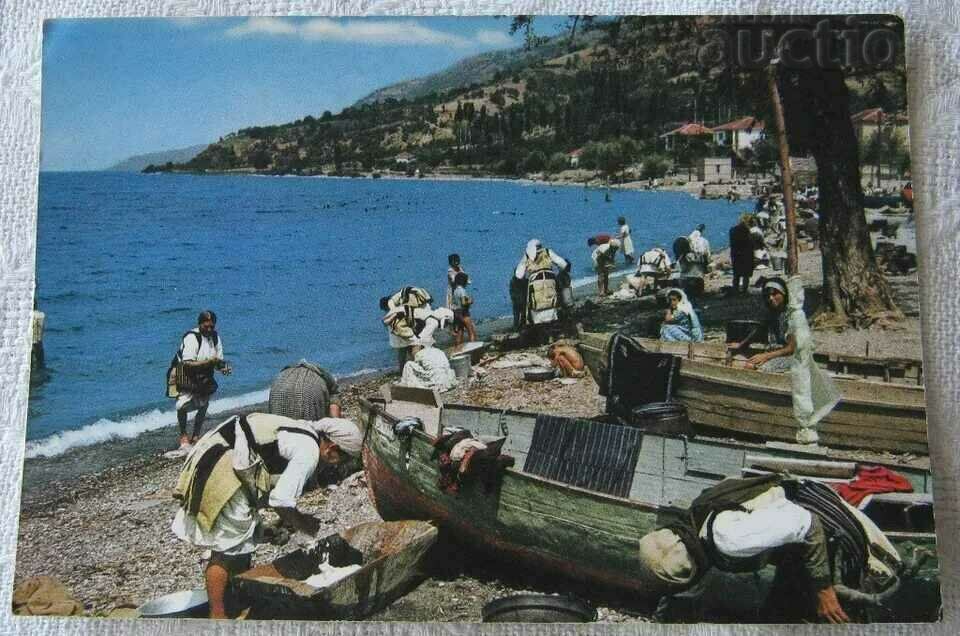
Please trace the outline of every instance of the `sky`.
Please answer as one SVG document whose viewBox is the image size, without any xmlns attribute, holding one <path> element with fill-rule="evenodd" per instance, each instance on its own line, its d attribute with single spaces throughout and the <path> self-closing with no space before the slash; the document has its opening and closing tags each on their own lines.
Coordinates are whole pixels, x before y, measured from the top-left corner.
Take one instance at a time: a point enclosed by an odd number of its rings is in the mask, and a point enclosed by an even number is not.
<svg viewBox="0 0 960 636">
<path fill-rule="evenodd" d="M 44 23 L 42 86 L 41 170 L 98 170 L 133 155 L 209 143 L 230 132 L 249 126 L 284 123 L 329 110 L 335 114 L 379 87 L 440 71 L 461 59 L 490 50 L 515 48 L 523 44 L 521 34 L 509 35 L 510 18 L 478 17 L 333 18 L 52 19 Z M 538 18 L 538 31 L 552 34 L 563 18 Z"/>
</svg>

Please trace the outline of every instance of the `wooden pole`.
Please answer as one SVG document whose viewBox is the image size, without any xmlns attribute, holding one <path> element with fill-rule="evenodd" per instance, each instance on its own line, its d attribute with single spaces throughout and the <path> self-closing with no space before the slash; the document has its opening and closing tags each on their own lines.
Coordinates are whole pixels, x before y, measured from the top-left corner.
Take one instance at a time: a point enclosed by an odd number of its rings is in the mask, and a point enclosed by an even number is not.
<svg viewBox="0 0 960 636">
<path fill-rule="evenodd" d="M 786 220 L 787 264 L 787 275 L 796 275 L 799 270 L 796 229 L 796 214 L 793 194 L 792 173 L 789 157 L 789 148 L 785 128 L 785 121 L 777 83 L 777 68 L 775 63 L 768 68 L 768 81 L 770 96 L 774 111 L 781 170 L 781 177 Z"/>
</svg>

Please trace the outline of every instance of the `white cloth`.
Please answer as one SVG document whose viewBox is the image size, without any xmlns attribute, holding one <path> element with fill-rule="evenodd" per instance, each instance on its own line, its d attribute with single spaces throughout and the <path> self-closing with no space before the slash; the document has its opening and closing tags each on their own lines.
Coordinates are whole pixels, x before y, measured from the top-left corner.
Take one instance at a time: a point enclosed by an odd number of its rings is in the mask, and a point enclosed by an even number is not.
<svg viewBox="0 0 960 636">
<path fill-rule="evenodd" d="M 399 385 L 433 389 L 444 392 L 456 386 L 457 379 L 446 355 L 443 351 L 431 346 L 424 348 L 417 353 L 414 360 L 407 362 L 404 366 Z"/>
<path fill-rule="evenodd" d="M 453 311 L 445 307 L 432 310 L 414 310 L 415 317 L 424 320 L 424 326 L 411 344 L 417 344 L 425 346 L 432 346 L 435 341 L 433 335 L 436 329 L 445 327 L 447 322 L 452 322 L 454 317 Z"/>
<path fill-rule="evenodd" d="M 793 362 L 790 368 L 794 416 L 800 429 L 797 434 L 798 440 L 803 443 L 817 442 L 817 436 L 814 426 L 836 406 L 840 399 L 840 393 L 831 379 L 814 361 L 814 342 L 803 310 L 804 294 L 802 279 L 798 276 L 793 276 L 787 281 L 788 291 L 788 322 L 787 335 L 794 335 L 796 342 L 796 349 L 793 355 Z"/>
<path fill-rule="evenodd" d="M 474 438 L 467 438 L 457 443 L 451 450 L 449 454 L 451 461 L 461 461 L 468 450 L 474 449 L 477 450 L 482 450 L 487 448 L 486 444 Z"/>
<path fill-rule="evenodd" d="M 666 251 L 661 248 L 653 248 L 643 254 L 640 259 L 636 274 L 641 275 L 650 274 L 659 275 L 666 274 L 671 269 L 671 260 Z"/>
<path fill-rule="evenodd" d="M 327 417 L 309 423 L 316 432 L 324 435 L 343 452 L 355 457 L 361 454 L 363 442 L 363 434 L 354 422 L 346 418 Z"/>
<path fill-rule="evenodd" d="M 216 359 L 223 360 L 224 356 L 222 339 L 218 336 L 216 345 L 211 337 L 201 335 L 200 340 L 193 334 L 200 334 L 199 329 L 195 328 L 185 335 L 182 342 L 182 358 L 183 362 L 192 361 L 201 362 Z M 205 396 L 195 395 L 188 392 L 180 392 L 176 404 L 176 410 L 181 410 L 188 406 L 190 410 L 196 410 L 205 406 L 209 403 L 209 395 Z"/>
<path fill-rule="evenodd" d="M 696 315 L 693 307 L 684 291 L 679 288 L 674 288 L 669 291 L 672 292 L 677 292 L 680 296 L 680 300 L 678 304 L 677 309 L 691 316 L 695 316 Z"/>
<path fill-rule="evenodd" d="M 388 326 L 387 328 L 390 347 L 399 349 L 409 347 L 416 344 L 421 344 L 416 336 L 409 338 L 405 338 L 398 335 Z M 414 320 L 425 320 L 435 312 L 428 303 L 426 305 L 413 309 Z M 406 309 L 402 307 L 391 307 L 384 319 L 385 320 L 397 314 L 405 314 Z M 445 308 L 441 308 L 439 311 Z M 450 315 L 452 317 L 452 311 Z"/>
<path fill-rule="evenodd" d="M 691 251 L 700 256 L 705 260 L 709 260 L 710 256 L 710 247 L 709 243 L 699 230 L 695 230 L 689 235 L 688 239 Z"/>
<path fill-rule="evenodd" d="M 306 482 L 315 471 L 319 462 L 319 447 L 300 433 L 279 430 L 277 434 L 278 454 L 288 461 L 288 465 L 277 479 L 271 490 L 268 502 L 271 507 L 295 507 L 297 498 L 301 495 Z M 302 428 L 315 434 L 317 430 L 317 423 L 306 420 L 299 420 L 279 415 L 266 413 L 252 413 L 246 417 L 251 424 L 272 420 L 275 425 L 293 428 Z M 244 453 L 250 453 L 246 449 L 246 437 L 240 427 L 238 418 L 236 426 L 234 450 L 234 469 L 243 468 Z"/>
<path fill-rule="evenodd" d="M 620 241 L 616 239 L 610 239 L 607 243 L 599 244 L 593 251 L 591 255 L 594 265 L 595 270 L 600 271 L 610 271 L 614 266 L 612 259 L 609 255 L 610 251 L 615 252 L 621 245 Z"/>
<path fill-rule="evenodd" d="M 730 510 L 717 513 L 713 519 L 712 527 L 715 546 L 721 554 L 731 558 L 749 558 L 781 546 L 803 542 L 812 524 L 812 516 L 810 512 L 782 497 L 777 497 L 751 511 Z M 701 538 L 706 536 L 706 525 L 701 531 Z"/>
<path fill-rule="evenodd" d="M 634 254 L 634 247 L 631 235 L 631 231 L 628 224 L 624 224 L 620 227 L 619 234 L 619 238 L 622 242 L 623 250 L 624 254 L 631 256 Z"/>
<path fill-rule="evenodd" d="M 515 277 L 521 279 L 526 278 L 526 272 L 528 260 L 533 261 L 536 257 L 536 252 L 541 246 L 539 240 L 533 240 L 528 243 L 523 256 L 515 269 Z M 552 263 L 558 267 L 560 271 L 566 269 L 568 264 L 566 260 L 551 250 L 546 249 Z M 531 256 L 531 246 L 535 244 L 533 253 Z"/>
<path fill-rule="evenodd" d="M 210 531 L 205 531 L 197 522 L 195 517 L 187 514 L 183 508 L 178 509 L 171 526 L 173 533 L 180 539 L 198 547 L 228 554 L 244 554 L 253 552 L 256 546 L 253 539 L 257 523 L 257 511 L 250 505 L 247 493 L 240 488 L 225 504 Z"/>
</svg>

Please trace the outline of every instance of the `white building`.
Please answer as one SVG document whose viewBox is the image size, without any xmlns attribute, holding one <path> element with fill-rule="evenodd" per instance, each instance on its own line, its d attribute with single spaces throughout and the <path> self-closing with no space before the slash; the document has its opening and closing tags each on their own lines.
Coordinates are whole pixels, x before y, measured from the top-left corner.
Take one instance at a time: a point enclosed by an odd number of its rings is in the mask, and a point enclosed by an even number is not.
<svg viewBox="0 0 960 636">
<path fill-rule="evenodd" d="M 704 182 L 711 182 L 728 181 L 733 178 L 733 162 L 731 157 L 705 157 L 697 161 L 697 168 L 698 180 Z"/>
<path fill-rule="evenodd" d="M 731 148 L 738 155 L 745 149 L 750 148 L 755 142 L 764 137 L 765 133 L 764 123 L 753 116 L 744 117 L 712 128 L 714 141 L 717 145 Z"/>
</svg>

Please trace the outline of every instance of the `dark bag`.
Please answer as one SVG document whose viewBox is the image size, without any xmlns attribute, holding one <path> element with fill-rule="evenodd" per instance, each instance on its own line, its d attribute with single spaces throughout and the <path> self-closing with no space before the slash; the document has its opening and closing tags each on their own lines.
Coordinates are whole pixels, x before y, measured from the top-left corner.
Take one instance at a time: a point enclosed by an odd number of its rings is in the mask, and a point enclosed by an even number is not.
<svg viewBox="0 0 960 636">
<path fill-rule="evenodd" d="M 203 338 L 198 332 L 188 331 L 182 336 L 180 348 L 172 359 L 166 375 L 166 396 L 172 398 L 178 398 L 180 393 L 189 393 L 201 396 L 211 395 L 218 389 L 218 385 L 213 376 L 214 368 L 198 369 L 192 368 L 184 365 L 182 360 L 183 348 L 182 340 L 191 334 L 197 338 L 199 347 Z M 215 346 L 219 338 L 214 331 L 213 338 Z"/>
<path fill-rule="evenodd" d="M 632 420 L 634 408 L 648 404 L 671 401 L 677 383 L 682 362 L 681 358 L 668 354 L 650 352 L 630 338 L 618 332 L 611 337 L 606 346 L 604 362 L 601 366 L 599 394 L 607 398 L 606 412 L 628 421 Z"/>
<path fill-rule="evenodd" d="M 750 500 L 772 488 L 784 482 L 784 476 L 776 473 L 750 478 L 728 478 L 713 486 L 704 490 L 694 499 L 689 508 L 693 523 L 693 527 L 698 531 L 710 513 L 740 509 L 741 504 Z"/>
</svg>

